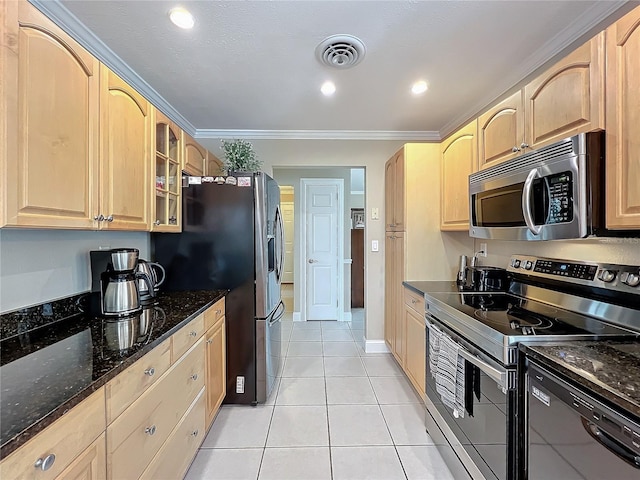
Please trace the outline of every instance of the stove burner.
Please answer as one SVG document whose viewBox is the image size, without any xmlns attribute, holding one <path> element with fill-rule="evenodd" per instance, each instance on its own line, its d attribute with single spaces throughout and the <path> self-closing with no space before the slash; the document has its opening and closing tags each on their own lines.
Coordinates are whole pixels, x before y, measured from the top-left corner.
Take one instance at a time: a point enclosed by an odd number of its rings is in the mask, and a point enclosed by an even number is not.
<svg viewBox="0 0 640 480">
<path fill-rule="evenodd" d="M 501 311 L 479 308 L 474 311 L 474 316 L 480 320 L 487 324 L 498 324 L 503 325 L 508 324 L 511 329 L 515 331 L 520 330 L 523 335 L 536 335 L 537 331 L 551 329 L 554 325 L 554 319 L 540 314 L 535 313 L 509 303 L 507 308 L 500 308 Z"/>
</svg>

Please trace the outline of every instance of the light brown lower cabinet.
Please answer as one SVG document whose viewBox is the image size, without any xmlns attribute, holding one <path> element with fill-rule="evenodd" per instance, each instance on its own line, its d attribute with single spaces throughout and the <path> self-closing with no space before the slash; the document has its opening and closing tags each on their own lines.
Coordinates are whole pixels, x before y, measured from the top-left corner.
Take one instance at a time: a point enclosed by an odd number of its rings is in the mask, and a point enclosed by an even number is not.
<svg viewBox="0 0 640 480">
<path fill-rule="evenodd" d="M 424 298 L 418 294 L 405 287 L 404 292 L 403 317 L 405 340 L 405 348 L 404 371 L 414 387 L 423 398 L 425 393 L 426 351 L 426 328 L 424 314 Z"/>
<path fill-rule="evenodd" d="M 52 480 L 62 478 L 101 478 L 105 478 L 104 459 L 105 399 L 104 388 L 100 388 L 25 444 L 0 462 L 0 479 L 25 479 Z"/>
<path fill-rule="evenodd" d="M 226 356 L 225 323 L 225 317 L 223 316 L 207 331 L 205 348 L 206 354 L 206 363 L 205 367 L 206 375 L 206 424 L 207 430 L 212 424 L 226 394 Z"/>
</svg>

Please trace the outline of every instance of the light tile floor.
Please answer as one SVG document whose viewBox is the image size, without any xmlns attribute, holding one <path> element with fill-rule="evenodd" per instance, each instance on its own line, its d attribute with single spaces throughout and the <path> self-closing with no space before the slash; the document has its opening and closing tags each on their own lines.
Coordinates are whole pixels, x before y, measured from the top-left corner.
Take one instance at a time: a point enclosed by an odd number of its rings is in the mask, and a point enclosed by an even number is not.
<svg viewBox="0 0 640 480">
<path fill-rule="evenodd" d="M 437 446 L 425 429 L 423 404 L 390 354 L 366 354 L 363 349 L 364 329 L 363 310 L 354 310 L 351 322 L 292 322 L 289 315 L 282 325 L 283 337 L 283 365 L 281 377 L 266 404 L 257 406 L 223 406 L 186 476 L 187 480 L 207 479 L 226 480 L 418 480 L 444 480 L 468 478 L 463 470 L 452 473 L 444 462 L 439 449 L 444 449 L 444 455 L 456 456 L 448 445 Z"/>
</svg>

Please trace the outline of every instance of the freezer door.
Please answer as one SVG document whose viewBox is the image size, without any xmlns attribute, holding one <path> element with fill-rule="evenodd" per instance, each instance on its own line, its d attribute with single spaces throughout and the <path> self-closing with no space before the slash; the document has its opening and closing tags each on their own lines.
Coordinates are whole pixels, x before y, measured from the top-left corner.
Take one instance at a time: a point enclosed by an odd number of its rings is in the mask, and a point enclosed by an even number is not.
<svg viewBox="0 0 640 480">
<path fill-rule="evenodd" d="M 255 208 L 256 214 L 255 219 L 256 223 L 255 227 L 256 235 L 255 243 L 256 251 L 256 318 L 268 318 L 274 311 L 280 302 L 280 288 L 283 258 L 283 239 L 282 220 L 280 212 L 280 192 L 277 183 L 267 175 L 261 173 L 256 175 Z"/>
</svg>

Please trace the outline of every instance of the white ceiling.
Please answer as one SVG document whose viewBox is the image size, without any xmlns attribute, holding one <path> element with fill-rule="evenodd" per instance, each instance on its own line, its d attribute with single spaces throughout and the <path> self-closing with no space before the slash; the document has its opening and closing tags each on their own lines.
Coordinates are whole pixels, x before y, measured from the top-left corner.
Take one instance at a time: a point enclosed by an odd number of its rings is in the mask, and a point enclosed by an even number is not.
<svg viewBox="0 0 640 480">
<path fill-rule="evenodd" d="M 242 136 L 249 138 L 360 138 L 439 139 L 472 117 L 545 64 L 631 8 L 620 1 L 218 1 L 60 0 L 31 0 L 73 32 L 90 50 L 148 97 L 189 132 L 203 138 Z M 349 70 L 337 70 L 319 64 L 313 51 L 325 37 L 335 34 L 352 34 L 364 41 L 367 51 L 363 62 Z M 195 16 L 196 24 L 192 31 L 180 30 L 169 22 L 167 12 L 176 5 L 186 6 Z M 430 90 L 418 98 L 410 93 L 410 85 L 419 78 L 427 81 Z M 337 84 L 337 93 L 329 99 L 320 94 L 320 83 L 330 79 Z"/>
</svg>

